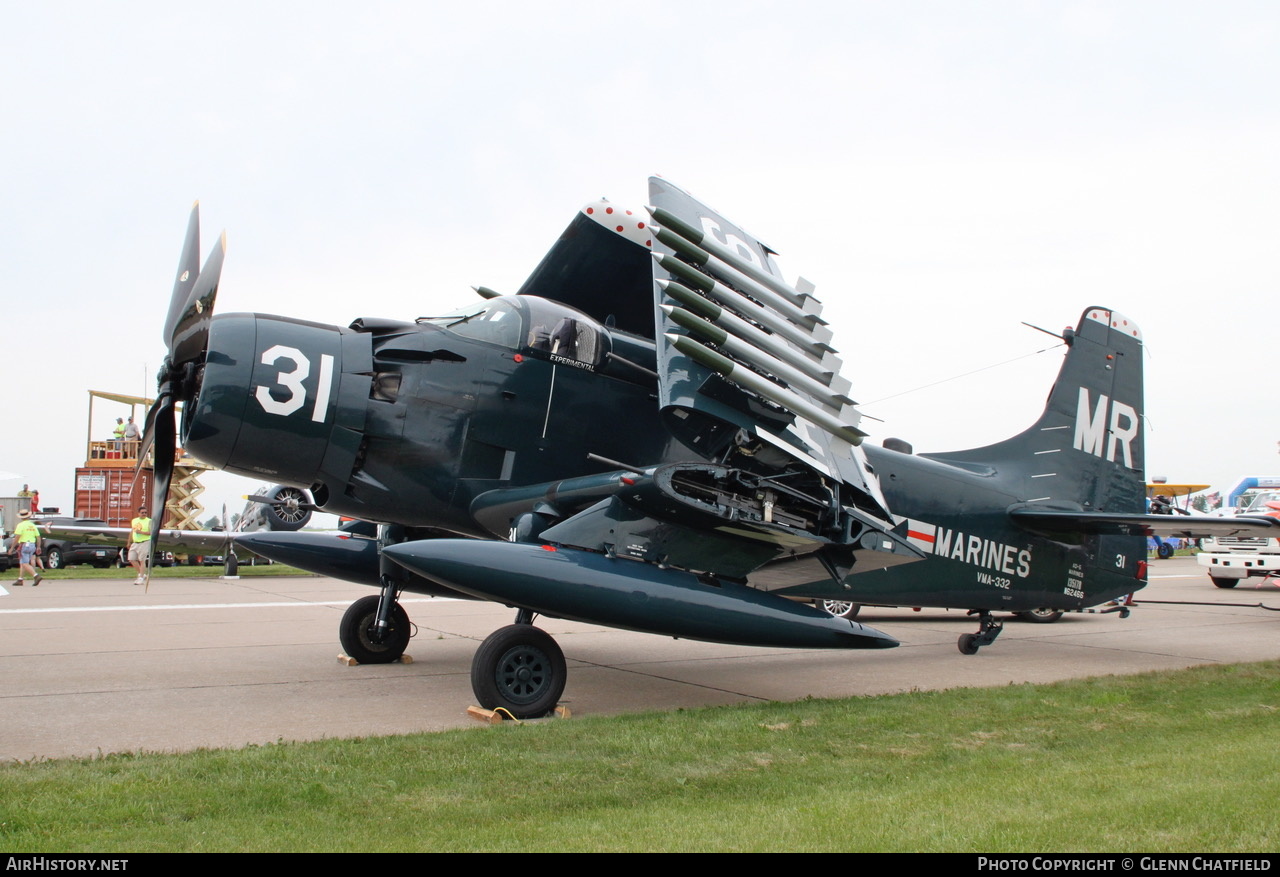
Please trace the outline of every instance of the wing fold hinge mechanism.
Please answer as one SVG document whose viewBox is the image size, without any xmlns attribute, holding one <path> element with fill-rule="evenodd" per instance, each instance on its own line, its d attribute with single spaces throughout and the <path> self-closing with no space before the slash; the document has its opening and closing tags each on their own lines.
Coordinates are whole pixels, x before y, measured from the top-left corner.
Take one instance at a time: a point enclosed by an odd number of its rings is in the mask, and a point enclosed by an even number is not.
<svg viewBox="0 0 1280 877">
<path fill-rule="evenodd" d="M 871 552 L 886 556 L 876 561 L 878 567 L 922 556 L 918 550 L 892 532 L 892 524 L 860 510 L 842 504 L 836 491 L 821 481 L 793 483 L 711 463 L 680 463 L 659 467 L 591 507 L 540 532 L 540 540 L 740 581 L 754 570 L 778 559 L 813 555 L 816 562 L 831 566 L 831 575 L 843 578 L 852 566 L 856 553 Z"/>
</svg>

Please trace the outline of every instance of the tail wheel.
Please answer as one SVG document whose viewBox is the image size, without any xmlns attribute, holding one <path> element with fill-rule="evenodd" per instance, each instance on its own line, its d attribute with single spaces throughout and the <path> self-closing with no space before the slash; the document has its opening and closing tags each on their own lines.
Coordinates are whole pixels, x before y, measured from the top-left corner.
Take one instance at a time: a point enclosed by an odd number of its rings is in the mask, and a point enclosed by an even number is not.
<svg viewBox="0 0 1280 877">
<path fill-rule="evenodd" d="M 497 630 L 482 643 L 474 656 L 471 673 L 473 691 L 481 706 L 491 710 L 504 709 L 517 719 L 536 718 L 546 715 L 556 706 L 565 687 L 567 671 L 563 652 L 553 638 L 544 631 L 529 624 L 512 624 Z"/>
<path fill-rule="evenodd" d="M 390 663 L 399 659 L 406 649 L 412 634 L 412 628 L 406 610 L 397 602 L 393 607 L 390 620 L 390 629 L 381 643 L 370 638 L 370 631 L 376 621 L 379 595 L 370 595 L 355 601 L 346 611 L 340 624 L 340 640 L 346 654 L 362 664 Z"/>
<path fill-rule="evenodd" d="M 1212 582 L 1216 587 L 1225 589 L 1234 588 L 1239 583 L 1240 579 L 1215 576 L 1210 575 L 1210 578 Z"/>
</svg>

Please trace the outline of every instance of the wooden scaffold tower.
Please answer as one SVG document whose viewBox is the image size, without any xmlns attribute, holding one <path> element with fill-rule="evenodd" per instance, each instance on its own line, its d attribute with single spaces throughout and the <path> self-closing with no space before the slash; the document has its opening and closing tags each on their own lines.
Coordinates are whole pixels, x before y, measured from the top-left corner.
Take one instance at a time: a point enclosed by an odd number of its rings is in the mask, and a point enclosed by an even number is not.
<svg viewBox="0 0 1280 877">
<path fill-rule="evenodd" d="M 86 463 L 76 471 L 75 516 L 102 519 L 115 526 L 127 525 L 139 505 L 149 504 L 154 465 L 153 449 L 148 449 L 140 462 L 139 455 L 142 451 L 141 431 L 145 415 L 153 401 L 144 397 L 90 390 Z M 201 474 L 213 468 L 186 455 L 185 450 L 180 447 L 175 450 L 175 468 L 168 499 L 163 527 L 177 529 L 199 529 L 199 518 L 205 509 L 199 499 L 205 488 L 200 481 Z M 95 404 L 103 401 L 128 406 L 128 412 L 117 415 L 118 421 L 131 420 L 138 426 L 138 438 L 114 436 L 97 440 L 93 436 Z"/>
</svg>

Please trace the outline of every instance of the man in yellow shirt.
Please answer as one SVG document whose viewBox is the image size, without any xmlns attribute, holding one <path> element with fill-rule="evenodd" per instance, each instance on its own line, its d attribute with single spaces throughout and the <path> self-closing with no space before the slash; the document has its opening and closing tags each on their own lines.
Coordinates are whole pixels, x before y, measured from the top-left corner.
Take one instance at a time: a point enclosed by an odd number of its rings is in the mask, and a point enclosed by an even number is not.
<svg viewBox="0 0 1280 877">
<path fill-rule="evenodd" d="M 138 516 L 131 520 L 131 529 L 130 542 L 128 550 L 128 560 L 136 571 L 135 585 L 146 584 L 146 565 L 149 559 L 151 543 L 151 519 L 147 516 L 145 505 L 139 505 L 138 510 Z"/>
<path fill-rule="evenodd" d="M 10 554 L 17 554 L 20 566 L 19 578 L 12 585 L 23 586 L 28 572 L 33 576 L 32 586 L 38 586 L 43 577 L 35 572 L 34 560 L 42 545 L 42 538 L 36 525 L 30 520 L 31 514 L 28 510 L 19 511 L 20 522 L 15 528 Z"/>
</svg>

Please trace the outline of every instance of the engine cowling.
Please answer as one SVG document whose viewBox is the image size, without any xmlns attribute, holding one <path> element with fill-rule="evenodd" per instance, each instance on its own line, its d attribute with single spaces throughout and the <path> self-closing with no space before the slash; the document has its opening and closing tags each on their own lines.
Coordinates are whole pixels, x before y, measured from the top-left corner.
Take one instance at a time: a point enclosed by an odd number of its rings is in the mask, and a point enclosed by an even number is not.
<svg viewBox="0 0 1280 877">
<path fill-rule="evenodd" d="M 333 326 L 261 314 L 232 314 L 213 318 L 206 357 L 198 372 L 195 398 L 183 412 L 182 439 L 188 452 L 213 466 L 250 477 L 267 477 L 283 486 L 346 485 L 359 453 L 371 383 L 372 357 L 369 335 Z M 282 519 L 280 525 L 295 523 Z"/>
</svg>

